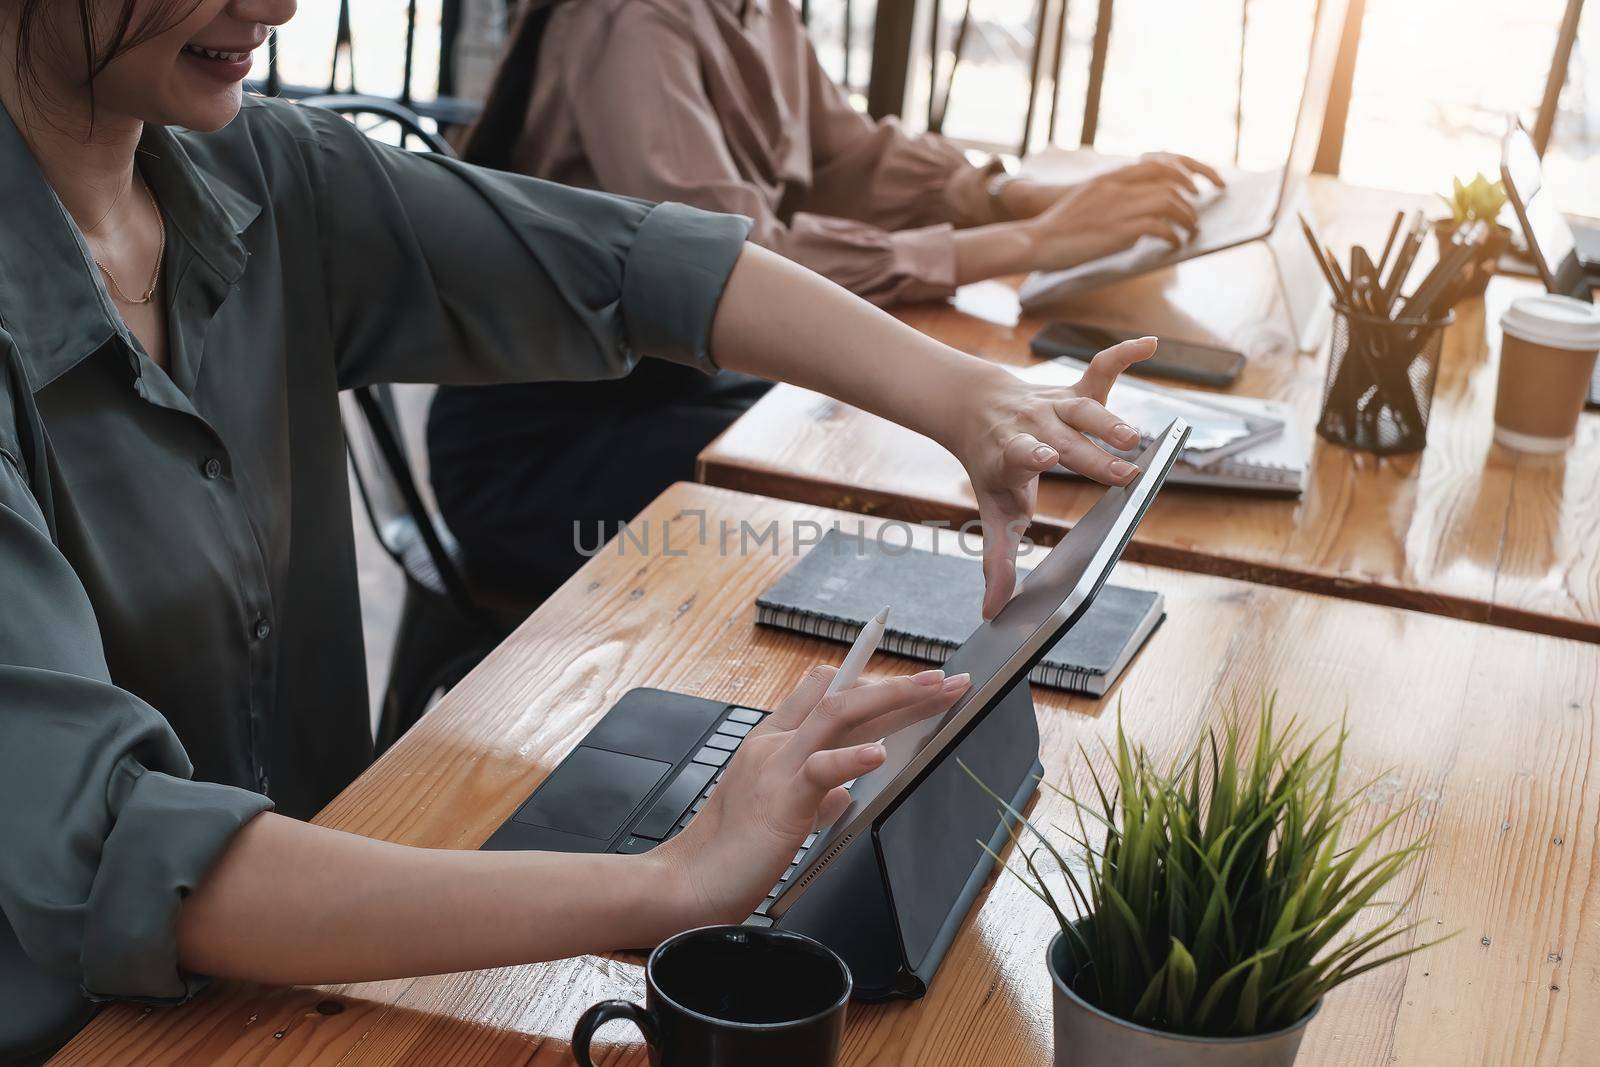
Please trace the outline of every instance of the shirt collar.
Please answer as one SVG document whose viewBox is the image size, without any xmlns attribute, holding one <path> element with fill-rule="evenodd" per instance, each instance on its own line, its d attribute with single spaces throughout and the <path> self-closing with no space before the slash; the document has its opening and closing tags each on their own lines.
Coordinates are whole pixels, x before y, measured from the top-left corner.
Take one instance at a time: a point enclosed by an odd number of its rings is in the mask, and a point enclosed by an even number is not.
<svg viewBox="0 0 1600 1067">
<path fill-rule="evenodd" d="M 0 321 L 15 343 L 36 393 L 115 336 L 131 343 L 80 232 L 40 170 L 20 132 L 4 107 L 0 107 Z M 164 127 L 147 125 L 139 146 L 140 165 L 170 225 L 229 285 L 241 275 L 248 255 L 240 235 L 261 210 L 259 205 L 220 181 L 203 176 L 172 132 Z"/>
<path fill-rule="evenodd" d="M 160 202 L 162 213 L 192 247 L 230 286 L 242 273 L 249 254 L 240 236 L 261 212 L 260 205 L 220 179 L 202 174 L 179 139 L 168 127 L 147 125 L 139 146 L 141 168 Z"/>
</svg>

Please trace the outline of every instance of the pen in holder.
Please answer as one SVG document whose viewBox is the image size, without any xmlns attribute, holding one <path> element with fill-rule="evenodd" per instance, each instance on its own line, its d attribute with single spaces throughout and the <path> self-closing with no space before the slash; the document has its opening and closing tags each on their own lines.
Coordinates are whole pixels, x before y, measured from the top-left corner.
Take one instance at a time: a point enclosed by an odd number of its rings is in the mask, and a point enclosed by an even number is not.
<svg viewBox="0 0 1600 1067">
<path fill-rule="evenodd" d="M 1453 320 L 1453 311 L 1433 321 L 1375 316 L 1335 304 L 1334 330 L 1317 434 L 1342 447 L 1384 455 L 1413 453 L 1423 449 L 1444 331 Z"/>
<path fill-rule="evenodd" d="M 1402 292 L 1428 228 L 1419 212 L 1407 226 L 1404 213 L 1397 213 L 1376 259 L 1360 246 L 1351 247 L 1348 274 L 1303 215 L 1299 221 L 1334 296 L 1335 323 L 1317 434 L 1342 447 L 1384 455 L 1413 453 L 1423 450 L 1444 330 L 1453 320 L 1453 305 L 1465 294 L 1472 279 L 1462 271 L 1483 248 L 1489 233 L 1486 222 L 1476 221 L 1439 240 L 1439 261 L 1409 295 Z"/>
</svg>

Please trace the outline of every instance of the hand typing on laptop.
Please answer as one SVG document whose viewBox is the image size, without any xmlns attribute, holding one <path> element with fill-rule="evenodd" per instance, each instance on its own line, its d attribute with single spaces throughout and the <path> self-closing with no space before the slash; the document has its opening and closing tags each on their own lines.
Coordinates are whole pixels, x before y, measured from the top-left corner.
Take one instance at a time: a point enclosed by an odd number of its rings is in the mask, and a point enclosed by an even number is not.
<svg viewBox="0 0 1600 1067">
<path fill-rule="evenodd" d="M 1193 237 L 1199 226 L 1197 206 L 1225 185 L 1216 170 L 1186 156 L 1154 153 L 1135 163 L 1098 174 L 1064 189 L 1052 205 L 1030 221 L 1030 230 L 1035 246 L 1033 270 L 1058 270 L 1095 260 L 1130 247 L 1142 239 L 1155 239 L 1176 247 Z M 1198 175 L 1210 184 L 1204 191 L 1195 179 Z"/>
<path fill-rule="evenodd" d="M 886 753 L 878 739 L 949 709 L 971 684 L 966 674 L 946 678 L 942 670 L 926 670 L 915 675 L 863 681 L 832 696 L 825 695 L 836 669 L 821 665 L 811 669 L 793 693 L 744 740 L 706 804 L 678 835 L 650 852 L 691 912 L 692 925 L 744 921 L 789 866 L 813 829 L 834 821 L 850 802 L 844 784 L 880 766 Z"/>
<path fill-rule="evenodd" d="M 992 192 L 1001 221 L 959 229 L 952 236 L 956 258 L 955 281 L 960 284 L 1029 271 L 1058 271 L 1085 264 L 1126 249 L 1149 235 L 1177 244 L 1194 234 L 1197 224 L 1195 198 L 1202 195 L 1198 177 L 1220 188 L 1223 178 L 1212 168 L 1182 155 L 1151 154 L 1134 163 L 1061 184 L 1017 179 Z"/>
</svg>

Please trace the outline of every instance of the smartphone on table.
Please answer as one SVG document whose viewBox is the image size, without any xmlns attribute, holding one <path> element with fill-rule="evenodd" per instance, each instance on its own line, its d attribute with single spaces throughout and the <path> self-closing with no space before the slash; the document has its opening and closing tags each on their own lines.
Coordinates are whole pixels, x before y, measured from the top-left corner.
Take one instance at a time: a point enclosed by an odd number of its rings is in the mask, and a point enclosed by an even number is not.
<svg viewBox="0 0 1600 1067">
<path fill-rule="evenodd" d="M 1167 378 L 1215 387 L 1225 387 L 1233 384 L 1242 370 L 1245 360 L 1242 352 L 1160 336 L 1156 355 L 1131 367 L 1133 373 Z M 1068 356 L 1088 362 L 1098 351 L 1144 334 L 1063 321 L 1049 324 L 1031 339 L 1030 346 L 1035 355 L 1045 358 Z"/>
</svg>

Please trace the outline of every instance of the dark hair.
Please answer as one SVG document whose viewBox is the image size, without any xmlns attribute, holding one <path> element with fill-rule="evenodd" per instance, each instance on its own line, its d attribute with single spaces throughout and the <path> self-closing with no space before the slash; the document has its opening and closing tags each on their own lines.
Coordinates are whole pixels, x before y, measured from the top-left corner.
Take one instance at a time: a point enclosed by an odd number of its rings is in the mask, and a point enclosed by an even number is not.
<svg viewBox="0 0 1600 1067">
<path fill-rule="evenodd" d="M 152 11 L 135 26 L 134 13 L 141 0 L 123 0 L 107 27 L 100 26 L 96 0 L 76 0 L 78 23 L 75 35 L 84 55 L 84 73 L 89 94 L 91 116 L 94 109 L 94 81 L 119 55 L 176 25 L 198 6 L 199 0 L 151 0 Z M 42 10 L 61 0 L 19 0 L 16 17 L 15 71 L 17 83 L 25 97 L 38 96 L 39 84 L 33 61 L 36 48 L 37 19 Z M 67 48 L 69 41 L 59 40 L 56 44 Z M 101 34 L 106 27 L 111 31 L 101 40 Z"/>
<path fill-rule="evenodd" d="M 535 85 L 539 52 L 547 25 L 558 0 L 524 0 L 510 43 L 497 69 L 480 115 L 466 133 L 461 149 L 462 158 L 471 163 L 502 170 L 510 167 L 515 145 L 522 131 Z"/>
</svg>

